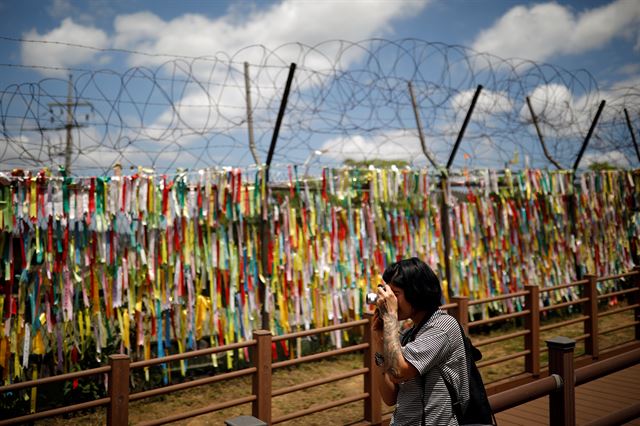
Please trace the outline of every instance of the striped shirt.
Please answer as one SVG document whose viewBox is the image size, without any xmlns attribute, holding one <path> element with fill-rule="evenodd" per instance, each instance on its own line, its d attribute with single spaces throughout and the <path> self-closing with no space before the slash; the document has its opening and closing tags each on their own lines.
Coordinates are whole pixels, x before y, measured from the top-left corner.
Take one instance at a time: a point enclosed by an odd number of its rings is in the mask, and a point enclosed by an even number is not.
<svg viewBox="0 0 640 426">
<path fill-rule="evenodd" d="M 396 407 L 391 421 L 392 425 L 400 426 L 407 425 L 416 426 L 422 423 L 423 402 L 425 413 L 425 425 L 459 425 L 454 415 L 450 396 L 443 378 L 444 374 L 457 392 L 460 400 L 466 402 L 469 398 L 469 390 L 465 351 L 459 326 L 456 320 L 441 310 L 437 310 L 419 330 L 414 340 L 401 348 L 404 358 L 418 370 L 420 374 L 399 385 Z M 401 338 L 414 330 L 412 328 L 401 333 Z"/>
</svg>

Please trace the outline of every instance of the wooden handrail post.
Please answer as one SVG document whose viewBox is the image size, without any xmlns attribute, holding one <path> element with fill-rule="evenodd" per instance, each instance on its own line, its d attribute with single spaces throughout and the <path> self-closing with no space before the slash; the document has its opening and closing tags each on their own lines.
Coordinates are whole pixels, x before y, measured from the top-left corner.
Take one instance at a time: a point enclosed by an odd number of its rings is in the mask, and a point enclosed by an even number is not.
<svg viewBox="0 0 640 426">
<path fill-rule="evenodd" d="M 364 420 L 373 425 L 379 425 L 382 421 L 382 413 L 381 396 L 379 386 L 379 375 L 376 370 L 375 359 L 375 353 L 373 345 L 373 313 L 366 313 L 362 316 L 370 322 L 365 325 L 364 336 L 364 343 L 370 343 L 364 352 L 364 366 L 368 371 L 364 377 L 364 392 L 370 395 L 364 401 Z"/>
<path fill-rule="evenodd" d="M 634 283 L 637 290 L 635 293 L 630 293 L 630 295 L 628 303 L 631 305 L 640 303 L 640 266 L 635 266 L 632 270 L 638 274 L 632 277 L 632 282 Z M 634 321 L 640 321 L 640 307 L 634 308 Z M 635 324 L 635 339 L 640 341 L 640 324 Z"/>
<path fill-rule="evenodd" d="M 584 332 L 587 336 L 585 340 L 585 354 L 590 355 L 593 359 L 597 359 L 599 357 L 598 330 L 598 309 L 597 286 L 597 278 L 594 274 L 589 274 L 584 276 L 588 281 L 582 288 L 582 297 L 589 299 L 582 304 L 583 315 L 588 317 L 584 322 Z"/>
<path fill-rule="evenodd" d="M 526 285 L 525 288 L 528 292 L 525 296 L 525 307 L 530 311 L 529 315 L 525 317 L 525 328 L 530 332 L 524 337 L 525 349 L 530 351 L 525 357 L 525 371 L 531 374 L 536 378 L 540 376 L 540 304 L 539 287 L 536 285 Z"/>
<path fill-rule="evenodd" d="M 254 350 L 253 361 L 257 371 L 253 376 L 252 383 L 252 392 L 256 397 L 252 404 L 252 415 L 268 424 L 271 424 L 272 382 L 272 361 L 271 357 L 272 337 L 271 332 L 267 330 L 253 330 L 253 337 L 257 342 Z"/>
<path fill-rule="evenodd" d="M 450 299 L 452 303 L 456 303 L 456 307 L 452 309 L 452 316 L 454 316 L 462 326 L 466 333 L 468 334 L 469 329 L 468 325 L 469 321 L 469 311 L 468 298 L 463 296 L 455 296 Z"/>
<path fill-rule="evenodd" d="M 107 426 L 111 426 L 128 425 L 129 393 L 130 361 L 129 355 L 119 354 L 109 355 L 109 364 L 111 367 L 108 378 L 108 395 L 110 399 L 107 409 Z"/>
<path fill-rule="evenodd" d="M 549 394 L 549 401 L 550 426 L 574 426 L 576 422 L 575 411 L 575 383 L 574 360 L 575 340 L 565 337 L 559 336 L 546 341 L 549 352 L 549 374 L 558 374 L 563 379 L 563 387 L 560 389 Z"/>
</svg>

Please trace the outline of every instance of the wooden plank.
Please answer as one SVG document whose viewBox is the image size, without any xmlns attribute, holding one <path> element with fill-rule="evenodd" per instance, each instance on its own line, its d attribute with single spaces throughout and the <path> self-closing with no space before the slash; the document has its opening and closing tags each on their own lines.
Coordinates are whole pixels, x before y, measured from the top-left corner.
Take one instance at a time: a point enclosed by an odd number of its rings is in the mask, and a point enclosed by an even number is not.
<svg viewBox="0 0 640 426">
<path fill-rule="evenodd" d="M 499 413 L 496 417 L 497 423 L 501 426 L 533 426 L 548 425 L 548 419 L 545 419 L 544 422 L 537 422 L 524 416 L 520 416 L 505 412 L 503 413 Z"/>
<path fill-rule="evenodd" d="M 576 423 L 580 424 L 592 421 L 633 404 L 640 402 L 640 364 L 580 386 L 576 387 Z M 496 415 L 500 425 L 515 426 L 549 424 L 548 397 L 544 397 L 505 411 Z M 640 426 L 640 418 L 627 424 L 634 426 Z"/>
</svg>

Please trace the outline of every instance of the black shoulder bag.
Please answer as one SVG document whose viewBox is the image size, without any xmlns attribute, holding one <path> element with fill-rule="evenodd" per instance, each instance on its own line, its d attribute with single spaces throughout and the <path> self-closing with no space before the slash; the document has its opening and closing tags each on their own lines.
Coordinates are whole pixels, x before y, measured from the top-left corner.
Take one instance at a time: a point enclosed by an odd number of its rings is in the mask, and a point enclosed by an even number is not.
<svg viewBox="0 0 640 426">
<path fill-rule="evenodd" d="M 460 425 L 470 424 L 479 425 L 497 425 L 496 421 L 490 406 L 482 378 L 476 364 L 482 357 L 482 353 L 474 346 L 469 338 L 464 331 L 463 327 L 458 322 L 464 346 L 466 358 L 466 362 L 469 384 L 469 400 L 464 410 L 452 383 L 449 382 L 441 370 L 441 374 L 448 389 L 453 406 L 454 413 Z"/>
</svg>

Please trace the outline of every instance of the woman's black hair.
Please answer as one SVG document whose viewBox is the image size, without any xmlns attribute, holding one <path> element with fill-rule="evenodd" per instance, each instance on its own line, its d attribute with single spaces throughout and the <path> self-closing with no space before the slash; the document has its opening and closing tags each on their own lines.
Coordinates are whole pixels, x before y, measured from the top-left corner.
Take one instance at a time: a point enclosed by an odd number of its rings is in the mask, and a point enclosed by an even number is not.
<svg viewBox="0 0 640 426">
<path fill-rule="evenodd" d="M 400 288 L 404 291 L 404 297 L 414 309 L 431 313 L 435 312 L 441 304 L 442 298 L 442 292 L 439 279 L 432 270 L 426 263 L 415 257 L 407 259 L 403 259 L 388 266 L 385 270 L 382 277 L 386 284 L 392 284 Z"/>
</svg>

